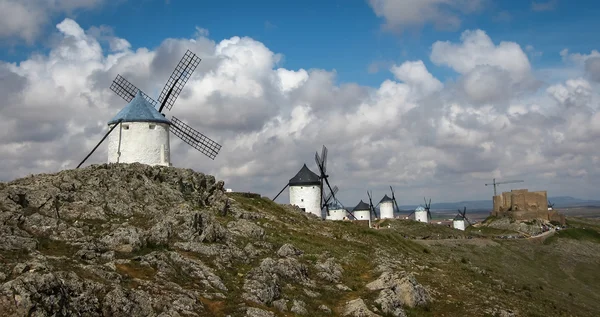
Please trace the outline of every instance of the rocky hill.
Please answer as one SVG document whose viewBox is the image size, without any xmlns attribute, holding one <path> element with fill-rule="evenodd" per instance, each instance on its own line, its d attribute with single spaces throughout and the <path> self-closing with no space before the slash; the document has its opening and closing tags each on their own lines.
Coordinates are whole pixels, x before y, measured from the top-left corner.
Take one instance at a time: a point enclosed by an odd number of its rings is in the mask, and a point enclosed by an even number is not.
<svg viewBox="0 0 600 317">
<path fill-rule="evenodd" d="M 254 194 L 224 193 L 224 184 L 213 177 L 189 170 L 169 167 L 151 167 L 139 164 L 106 164 L 52 174 L 35 175 L 0 185 L 0 316 L 413 316 L 548 316 L 594 316 L 600 309 L 599 241 L 597 224 L 579 223 L 587 229 L 546 241 L 495 241 L 480 234 L 473 237 L 453 229 L 436 227 L 435 234 L 427 233 L 434 228 L 398 220 L 376 231 L 352 222 L 330 222 L 317 219 L 289 206 L 282 206 Z"/>
</svg>

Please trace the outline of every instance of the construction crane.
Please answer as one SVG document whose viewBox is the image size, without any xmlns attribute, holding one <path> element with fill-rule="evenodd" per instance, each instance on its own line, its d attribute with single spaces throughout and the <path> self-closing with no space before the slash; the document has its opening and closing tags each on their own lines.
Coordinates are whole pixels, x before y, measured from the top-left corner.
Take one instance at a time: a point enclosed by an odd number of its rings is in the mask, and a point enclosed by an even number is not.
<svg viewBox="0 0 600 317">
<path fill-rule="evenodd" d="M 494 189 L 494 196 L 497 196 L 497 193 L 496 186 L 502 184 L 517 183 L 524 182 L 524 180 L 515 180 L 499 182 L 496 182 L 495 177 L 492 184 L 485 184 L 485 186 L 492 185 L 493 185 Z"/>
</svg>

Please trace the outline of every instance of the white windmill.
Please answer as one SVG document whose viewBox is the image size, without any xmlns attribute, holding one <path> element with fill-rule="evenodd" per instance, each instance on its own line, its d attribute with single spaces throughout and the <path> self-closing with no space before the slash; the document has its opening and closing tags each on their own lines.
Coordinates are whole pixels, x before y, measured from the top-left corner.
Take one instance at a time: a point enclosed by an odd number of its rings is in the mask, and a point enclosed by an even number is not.
<svg viewBox="0 0 600 317">
<path fill-rule="evenodd" d="M 387 194 L 380 200 L 379 204 L 379 208 L 380 218 L 383 219 L 389 219 L 394 218 L 394 201 L 389 196 L 388 198 Z"/>
<path fill-rule="evenodd" d="M 338 186 L 331 187 L 328 180 L 329 175 L 326 174 L 327 156 L 328 149 L 323 145 L 322 150 L 322 154 L 315 153 L 315 159 L 319 173 L 318 175 L 313 172 L 304 164 L 300 171 L 292 178 L 289 181 L 273 199 L 274 202 L 288 186 L 289 188 L 289 194 L 290 204 L 298 206 L 303 210 L 314 214 L 324 219 L 330 218 L 329 207 L 332 202 L 337 202 L 342 208 L 338 212 L 341 216 L 343 207 L 339 201 L 335 196 L 338 190 Z M 329 193 L 325 197 L 325 185 L 329 189 Z M 346 213 L 352 215 L 352 213 L 346 211 Z"/>
<path fill-rule="evenodd" d="M 108 157 L 108 163 L 132 163 L 136 162 L 151 165 L 157 165 L 170 166 L 170 150 L 169 131 L 197 150 L 214 160 L 222 146 L 173 116 L 168 120 L 163 112 L 165 106 L 169 111 L 188 80 L 200 61 L 196 55 L 188 50 L 180 61 L 171 75 L 158 98 L 158 102 L 153 99 L 118 74 L 109 88 L 129 103 L 108 122 L 109 130 L 99 142 L 77 167 L 78 168 L 89 158 L 105 139 L 109 136 Z M 119 133 L 111 134 L 118 127 Z"/>
<path fill-rule="evenodd" d="M 356 220 L 370 220 L 371 218 L 371 206 L 361 200 L 354 208 L 352 212 L 353 215 Z"/>
<path fill-rule="evenodd" d="M 470 225 L 472 224 L 466 216 L 466 205 L 461 213 L 460 209 L 458 209 L 458 211 L 457 215 L 453 218 L 453 228 L 460 230 L 465 231 L 469 224 Z"/>
<path fill-rule="evenodd" d="M 282 190 L 273 200 L 275 200 L 283 190 L 289 186 L 289 194 L 290 204 L 297 206 L 306 212 L 322 217 L 321 210 L 321 181 L 318 175 L 313 172 L 304 164 L 298 173 L 290 179 L 288 183 Z"/>
<path fill-rule="evenodd" d="M 431 218 L 430 208 L 431 204 L 431 200 L 430 198 L 429 203 L 425 200 L 425 207 L 420 206 L 416 208 L 414 212 L 415 216 L 415 220 L 420 222 L 429 223 L 432 217 Z"/>
</svg>

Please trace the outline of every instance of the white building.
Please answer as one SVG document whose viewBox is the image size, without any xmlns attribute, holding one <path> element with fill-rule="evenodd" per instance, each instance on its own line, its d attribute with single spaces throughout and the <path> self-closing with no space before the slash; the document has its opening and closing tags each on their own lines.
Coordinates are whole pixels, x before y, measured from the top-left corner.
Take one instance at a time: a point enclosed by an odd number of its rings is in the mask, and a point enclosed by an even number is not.
<svg viewBox="0 0 600 317">
<path fill-rule="evenodd" d="M 394 218 L 394 206 L 393 201 L 389 196 L 388 198 L 387 193 L 381 200 L 379 204 L 380 215 L 380 219 L 389 219 Z"/>
<path fill-rule="evenodd" d="M 415 209 L 415 220 L 420 222 L 429 223 L 430 219 L 427 211 L 424 207 L 420 206 Z"/>
<path fill-rule="evenodd" d="M 318 175 L 313 172 L 304 164 L 300 171 L 295 176 L 288 181 L 289 188 L 290 204 L 295 205 L 302 209 L 303 211 L 314 214 L 322 218 L 321 197 L 320 179 Z"/>
<path fill-rule="evenodd" d="M 114 125 L 118 125 L 111 133 L 108 138 L 108 163 L 132 163 L 137 162 L 150 165 L 157 165 L 170 166 L 170 153 L 169 130 L 170 122 L 149 103 L 139 92 L 136 95 L 108 124 L 111 129 Z"/>
<path fill-rule="evenodd" d="M 464 218 L 462 216 L 458 215 L 453 219 L 453 228 L 460 230 L 465 231 L 466 227 L 465 222 L 466 222 Z"/>
<path fill-rule="evenodd" d="M 338 204 L 330 204 L 329 209 L 329 215 L 326 215 L 326 220 L 343 220 L 347 218 L 348 214 L 347 210 L 340 205 Z"/>
<path fill-rule="evenodd" d="M 353 209 L 352 213 L 356 219 L 357 220 L 370 220 L 371 213 L 370 208 L 370 206 L 361 200 L 357 206 Z"/>
</svg>

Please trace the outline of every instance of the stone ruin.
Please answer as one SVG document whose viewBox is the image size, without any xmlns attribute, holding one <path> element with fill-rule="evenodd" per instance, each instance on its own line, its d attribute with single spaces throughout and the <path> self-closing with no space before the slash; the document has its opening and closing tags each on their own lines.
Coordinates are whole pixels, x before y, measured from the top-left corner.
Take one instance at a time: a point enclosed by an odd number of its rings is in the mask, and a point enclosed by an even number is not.
<svg viewBox="0 0 600 317">
<path fill-rule="evenodd" d="M 565 216 L 554 210 L 548 210 L 547 191 L 541 191 L 529 192 L 528 189 L 519 189 L 517 190 L 512 190 L 493 197 L 493 207 L 492 216 L 501 217 L 510 217 L 516 220 L 529 220 L 538 219 L 550 221 L 555 221 L 565 225 Z"/>
</svg>

